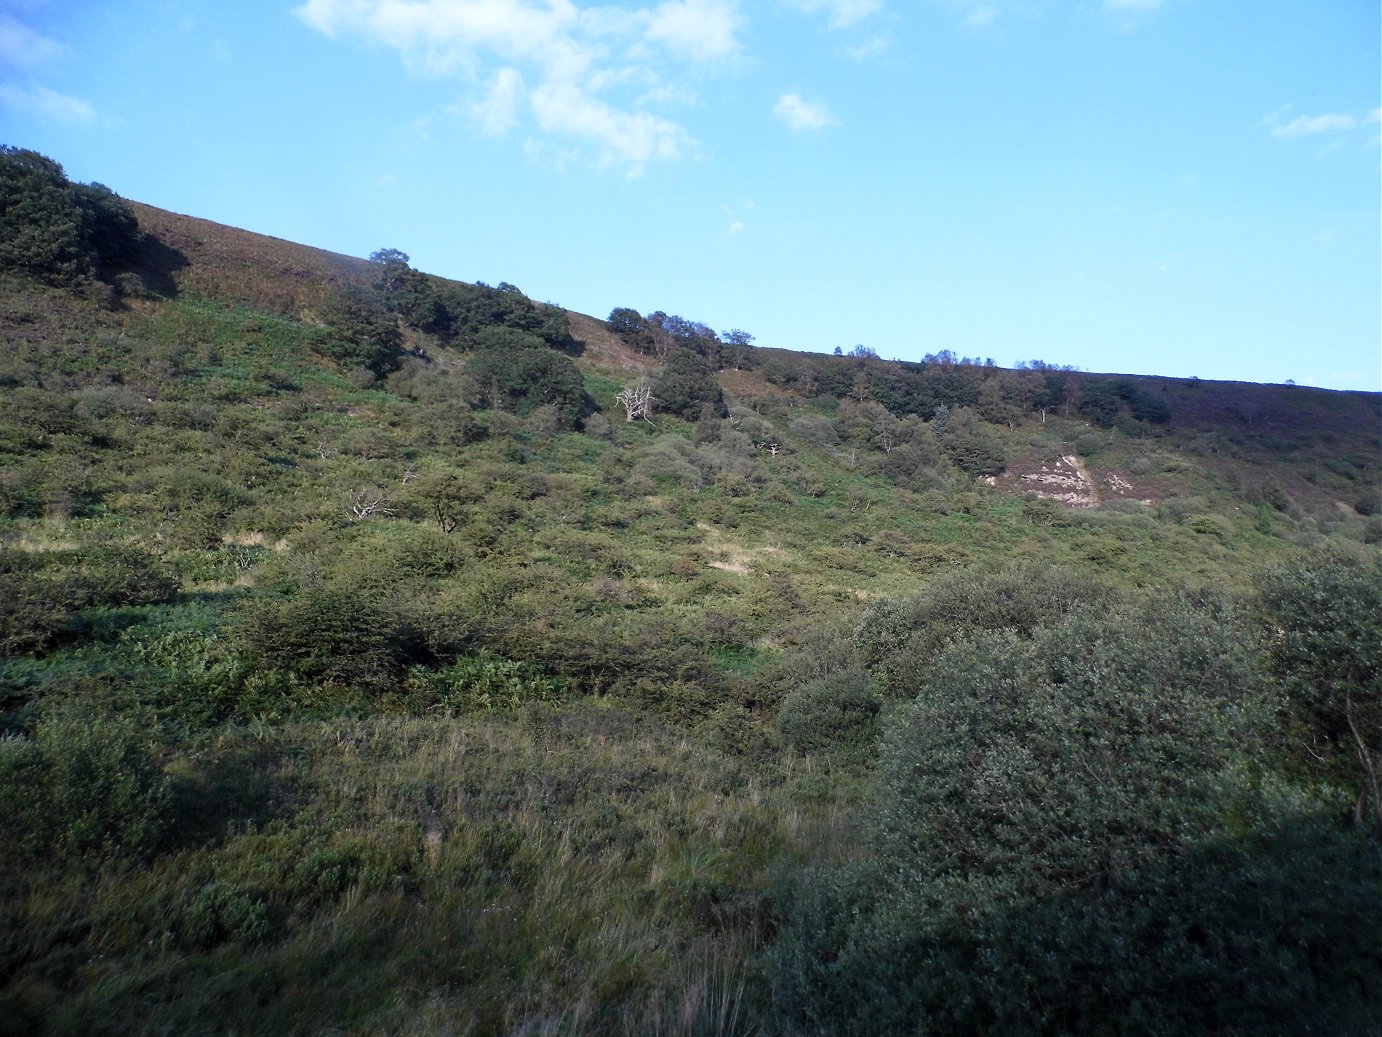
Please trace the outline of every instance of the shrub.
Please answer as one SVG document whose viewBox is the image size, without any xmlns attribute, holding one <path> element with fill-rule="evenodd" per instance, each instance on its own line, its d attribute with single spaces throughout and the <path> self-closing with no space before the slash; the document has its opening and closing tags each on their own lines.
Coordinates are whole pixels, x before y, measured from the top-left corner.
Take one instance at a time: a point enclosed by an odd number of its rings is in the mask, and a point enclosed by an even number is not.
<svg viewBox="0 0 1382 1037">
<path fill-rule="evenodd" d="M 146 853 L 156 847 L 168 818 L 169 786 L 152 753 L 145 733 L 132 719 L 96 715 L 75 702 L 50 711 L 38 723 L 31 739 L 16 737 L 0 739 L 0 817 L 13 851 L 35 855 L 54 854 L 67 859 L 106 859 L 121 855 Z"/>
<path fill-rule="evenodd" d="M 1318 760 L 1320 747 L 1327 747 L 1334 770 L 1341 774 L 1352 772 L 1352 782 L 1360 788 L 1356 811 L 1359 820 L 1367 818 L 1382 831 L 1382 554 L 1364 558 L 1337 551 L 1302 558 L 1267 570 L 1258 577 L 1259 607 L 1270 635 L 1269 659 L 1274 672 L 1314 736 L 1308 752 Z"/>
<path fill-rule="evenodd" d="M 101 184 L 71 184 L 59 163 L 35 152 L 15 147 L 0 146 L 0 269 L 13 270 L 69 289 L 89 286 L 94 275 L 111 275 L 133 259 L 141 241 L 137 221 L 129 205 Z"/>
<path fill-rule="evenodd" d="M 545 347 L 525 348 L 483 348 L 470 363 L 469 374 L 476 386 L 479 400 L 487 406 L 508 409 L 523 417 L 545 405 L 553 406 L 564 428 L 576 428 L 593 406 L 585 393 L 580 372 L 570 359 Z M 506 337 L 518 335 L 526 339 L 533 337 L 509 329 L 495 329 L 495 333 Z"/>
<path fill-rule="evenodd" d="M 1027 639 L 1042 627 L 1057 622 L 1083 604 L 1112 601 L 1113 591 L 1101 581 L 1075 569 L 1022 561 L 991 570 L 966 569 L 940 574 L 919 594 L 903 599 L 883 599 L 867 607 L 854 633 L 854 645 L 861 661 L 874 670 L 889 693 L 910 695 L 919 687 L 929 666 L 948 641 L 984 631 L 1008 631 Z"/>
<path fill-rule="evenodd" d="M 395 315 L 388 310 L 382 297 L 377 293 L 353 287 L 345 287 L 337 290 L 322 309 L 320 317 L 329 327 L 315 345 L 316 351 L 350 368 L 365 368 L 377 376 L 398 368 L 401 359 L 402 339 Z"/>
<path fill-rule="evenodd" d="M 689 349 L 680 348 L 673 351 L 654 383 L 653 390 L 660 410 L 694 422 L 700 417 L 703 405 L 709 404 L 716 416 L 725 417 L 728 413 L 720 386 L 716 381 L 710 364 L 699 354 Z"/>
<path fill-rule="evenodd" d="M 848 669 L 810 682 L 789 693 L 782 702 L 777 718 L 777 729 L 785 744 L 801 753 L 835 756 L 848 761 L 861 761 L 876 744 L 882 700 L 871 676 L 861 669 Z"/>
<path fill-rule="evenodd" d="M 37 553 L 0 549 L 0 657 L 42 652 L 75 629 L 75 613 L 85 609 L 154 604 L 170 601 L 179 589 L 178 580 L 161 561 L 138 547 L 113 546 L 80 550 Z"/>
<path fill-rule="evenodd" d="M 241 607 L 232 630 L 232 639 L 251 665 L 280 670 L 304 680 L 363 687 L 386 685 L 398 679 L 412 653 L 412 632 L 393 606 L 377 599 L 370 589 L 328 585 L 299 591 L 291 597 L 258 599 Z"/>
<path fill-rule="evenodd" d="M 798 1030 L 847 1034 L 1314 1032 L 1350 1032 L 1374 1016 L 1382 998 L 1382 962 L 1371 936 L 1382 922 L 1382 860 L 1359 839 L 1333 825 L 1306 796 L 1250 777 L 1275 705 L 1260 681 L 1260 649 L 1240 618 L 1229 609 L 1172 602 L 1142 610 L 1080 611 L 1026 640 L 1003 630 L 955 643 L 932 665 L 914 702 L 902 708 L 884 739 L 876 810 L 865 820 L 867 855 L 854 865 L 816 870 L 794 888 L 772 963 L 779 1001 Z"/>
</svg>

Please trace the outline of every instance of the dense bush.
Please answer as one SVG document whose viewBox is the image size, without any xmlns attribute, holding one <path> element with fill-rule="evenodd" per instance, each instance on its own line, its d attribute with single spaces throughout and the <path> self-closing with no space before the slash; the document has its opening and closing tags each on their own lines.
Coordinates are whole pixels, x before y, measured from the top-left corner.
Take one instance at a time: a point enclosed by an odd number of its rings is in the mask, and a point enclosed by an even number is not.
<svg viewBox="0 0 1382 1037">
<path fill-rule="evenodd" d="M 257 598 L 241 607 L 233 632 L 234 644 L 252 666 L 280 670 L 300 679 L 383 690 L 399 679 L 407 663 L 418 655 L 417 635 L 397 609 L 388 602 L 379 600 L 366 589 L 335 584 L 302 589 L 288 598 Z"/>
<path fill-rule="evenodd" d="M 867 1034 L 1257 1032 L 1317 1025 L 1358 1026 L 1378 1004 L 1382 959 L 1363 933 L 1378 931 L 1377 854 L 1321 818 L 1308 802 L 1254 784 L 1251 767 L 1271 715 L 1253 637 L 1231 612 L 1172 603 L 1143 612 L 1078 612 L 1024 640 L 1005 630 L 955 643 L 939 658 L 887 734 L 878 807 L 865 826 L 870 855 L 860 864 L 817 872 L 799 887 L 774 959 L 780 1002 L 799 1025 L 820 1033 Z"/>
<path fill-rule="evenodd" d="M 1350 783 L 1359 788 L 1356 815 L 1382 829 L 1382 555 L 1359 556 L 1336 551 L 1297 560 L 1268 570 L 1259 576 L 1259 603 L 1270 634 L 1270 664 L 1306 725 L 1312 744 L 1301 751 L 1302 758 L 1318 760 L 1328 756 L 1329 770 L 1341 775 L 1353 774 Z"/>
<path fill-rule="evenodd" d="M 0 549 L 0 657 L 43 651 L 77 628 L 77 614 L 86 609 L 155 604 L 170 601 L 179 589 L 178 581 L 161 560 L 135 547 L 108 546 L 83 550 L 50 551 L 42 553 Z"/>
<path fill-rule="evenodd" d="M 0 822 L 10 854 L 37 855 L 55 854 L 70 860 L 99 860 L 119 855 L 145 853 L 155 847 L 168 820 L 169 785 L 151 751 L 146 733 L 131 719 L 103 716 L 87 704 L 75 702 L 51 709 L 38 723 L 31 738 L 12 736 L 0 738 Z"/>
<path fill-rule="evenodd" d="M 319 316 L 328 326 L 316 350 L 348 367 L 363 367 L 378 375 L 397 369 L 401 360 L 402 337 L 395 316 L 388 311 L 381 296 L 374 292 L 345 286 L 336 292 L 323 308 Z"/>
<path fill-rule="evenodd" d="M 965 569 L 939 574 L 918 594 L 902 599 L 880 599 L 865 610 L 854 633 L 854 645 L 861 661 L 876 671 L 889 693 L 911 695 L 921 685 L 934 659 L 949 641 L 984 631 L 1008 631 L 1025 638 L 1085 604 L 1112 601 L 1114 592 L 1098 578 L 1071 568 L 1030 562 L 1010 563 L 991 570 Z"/>
<path fill-rule="evenodd" d="M 512 347 L 511 338 L 517 333 L 525 343 L 533 338 L 526 333 L 510 330 L 500 336 L 490 335 L 503 340 L 479 351 L 470 364 L 468 371 L 476 386 L 480 401 L 483 405 L 509 410 L 523 417 L 544 406 L 553 406 L 564 428 L 577 428 L 582 418 L 593 408 L 585 392 L 580 372 L 570 359 L 545 347 Z"/>
<path fill-rule="evenodd" d="M 858 761 L 867 757 L 877 741 L 882 700 L 872 678 L 865 670 L 848 669 L 812 681 L 787 694 L 779 709 L 776 724 L 784 743 L 801 753 L 833 756 L 849 761 Z"/>
</svg>

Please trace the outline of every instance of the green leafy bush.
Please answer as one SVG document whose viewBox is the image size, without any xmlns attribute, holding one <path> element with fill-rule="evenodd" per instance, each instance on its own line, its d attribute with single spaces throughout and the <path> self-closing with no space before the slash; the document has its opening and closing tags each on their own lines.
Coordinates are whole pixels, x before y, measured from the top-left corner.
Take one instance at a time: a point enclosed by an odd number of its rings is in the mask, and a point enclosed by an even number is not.
<svg viewBox="0 0 1382 1037">
<path fill-rule="evenodd" d="M 877 744 L 882 699 L 871 676 L 864 670 L 848 669 L 810 682 L 787 694 L 779 709 L 776 724 L 784 743 L 801 753 L 833 756 L 852 762 L 864 759 Z"/>
<path fill-rule="evenodd" d="M 893 694 L 915 694 L 933 660 L 947 642 L 983 631 L 1009 631 L 1026 638 L 1085 604 L 1111 601 L 1115 595 L 1099 578 L 1072 568 L 1020 561 L 989 570 L 963 569 L 938 574 L 918 595 L 899 599 L 880 599 L 865 610 L 854 633 L 854 646 L 862 662 L 876 672 L 887 691 Z"/>
<path fill-rule="evenodd" d="M 840 1034 L 1309 1032 L 1316 1026 L 1347 1033 L 1375 1015 L 1382 989 L 1382 958 L 1370 937 L 1382 922 L 1376 851 L 1330 822 L 1308 798 L 1251 777 L 1275 705 L 1261 684 L 1259 647 L 1232 610 L 1174 602 L 1141 611 L 1080 611 L 1026 639 L 1002 630 L 955 643 L 931 666 L 914 702 L 902 708 L 885 739 L 877 807 L 864 826 L 869 853 L 855 864 L 816 870 L 795 886 L 772 964 L 779 1002 L 799 1029 Z"/>
<path fill-rule="evenodd" d="M 1299 559 L 1267 570 L 1259 576 L 1259 605 L 1270 634 L 1270 665 L 1305 722 L 1313 744 L 1306 755 L 1320 760 L 1322 748 L 1328 751 L 1330 770 L 1341 775 L 1352 774 L 1351 782 L 1360 788 L 1356 814 L 1382 830 L 1382 556 L 1375 552 L 1365 557 L 1334 551 Z"/>
<path fill-rule="evenodd" d="M 364 289 L 345 287 L 338 290 L 322 309 L 320 317 L 329 326 L 315 347 L 318 352 L 348 367 L 363 367 L 380 376 L 399 367 L 403 340 L 394 315 L 389 312 L 381 296 Z"/>
<path fill-rule="evenodd" d="M 709 363 L 696 352 L 685 348 L 674 350 L 668 358 L 666 364 L 654 382 L 653 391 L 660 411 L 676 415 L 688 421 L 695 421 L 700 416 L 704 405 L 709 404 L 717 416 L 723 417 L 728 414 L 722 392 Z"/>
<path fill-rule="evenodd" d="M 361 687 L 386 687 L 397 680 L 418 649 L 412 627 L 391 603 L 375 598 L 368 588 L 325 585 L 300 590 L 291 597 L 255 599 L 239 608 L 231 634 L 235 647 L 251 665 L 282 671 L 302 680 Z"/>
<path fill-rule="evenodd" d="M 50 709 L 35 727 L 32 738 L 12 736 L 0 740 L 0 818 L 11 850 L 29 856 L 53 854 L 69 860 L 102 859 L 154 850 L 168 821 L 169 785 L 152 753 L 147 734 L 131 719 L 96 714 L 77 702 Z"/>
<path fill-rule="evenodd" d="M 486 406 L 510 410 L 521 416 L 526 416 L 538 408 L 549 405 L 555 408 L 563 427 L 576 428 L 592 407 L 585 393 L 581 374 L 570 359 L 546 347 L 534 348 L 490 348 L 479 351 L 469 365 L 468 372 L 475 385 L 480 402 Z"/>
<path fill-rule="evenodd" d="M 155 604 L 172 600 L 179 588 L 178 580 L 158 558 L 136 547 L 112 546 L 77 550 L 30 552 L 0 549 L 0 657 L 42 652 L 76 629 L 76 613 L 86 609 Z"/>
</svg>

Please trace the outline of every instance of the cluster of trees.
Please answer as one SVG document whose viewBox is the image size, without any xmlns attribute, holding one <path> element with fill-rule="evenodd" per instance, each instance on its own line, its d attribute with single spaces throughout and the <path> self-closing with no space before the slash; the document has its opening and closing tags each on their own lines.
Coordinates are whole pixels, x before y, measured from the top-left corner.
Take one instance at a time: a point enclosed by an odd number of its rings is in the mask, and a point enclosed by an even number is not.
<svg viewBox="0 0 1382 1037">
<path fill-rule="evenodd" d="M 137 257 L 142 241 L 137 219 L 127 203 L 104 185 L 74 183 L 68 179 L 60 164 L 36 152 L 11 146 L 0 146 L 0 270 L 14 271 L 65 288 L 79 288 L 99 279 L 110 279 L 130 266 Z"/>
<path fill-rule="evenodd" d="M 566 350 L 573 347 L 568 320 L 564 311 L 554 306 L 536 304 L 514 285 L 504 282 L 492 287 L 482 282 L 473 285 L 436 279 L 411 268 L 407 253 L 391 248 L 378 250 L 369 257 L 377 270 L 374 287 L 380 292 L 385 306 L 410 326 L 461 348 L 475 348 L 478 334 L 487 328 L 499 326 L 533 335 L 550 347 Z"/>
<path fill-rule="evenodd" d="M 1089 381 L 1082 390 L 1078 410 L 1093 423 L 1104 428 L 1111 428 L 1121 420 L 1163 425 L 1170 421 L 1171 409 L 1166 402 L 1126 379 Z"/>
<path fill-rule="evenodd" d="M 524 417 L 545 406 L 553 410 L 558 427 L 575 429 L 594 406 L 584 389 L 579 369 L 561 350 L 573 347 L 565 311 L 535 304 L 514 285 L 503 283 L 496 287 L 437 281 L 410 267 L 408 255 L 396 249 L 380 249 L 370 257 L 377 273 L 370 286 L 346 285 L 336 289 L 316 316 L 327 326 L 315 349 L 349 368 L 363 369 L 378 377 L 400 370 L 406 357 L 405 329 L 431 336 L 448 345 L 473 352 L 466 369 L 473 404 L 505 410 Z"/>
<path fill-rule="evenodd" d="M 689 351 L 703 357 L 715 370 L 752 368 L 757 365 L 753 349 L 754 335 L 739 329 L 732 329 L 719 334 L 703 323 L 658 311 L 643 317 L 636 309 L 616 306 L 609 315 L 608 322 L 611 330 L 636 351 L 665 360 L 677 351 Z"/>
</svg>

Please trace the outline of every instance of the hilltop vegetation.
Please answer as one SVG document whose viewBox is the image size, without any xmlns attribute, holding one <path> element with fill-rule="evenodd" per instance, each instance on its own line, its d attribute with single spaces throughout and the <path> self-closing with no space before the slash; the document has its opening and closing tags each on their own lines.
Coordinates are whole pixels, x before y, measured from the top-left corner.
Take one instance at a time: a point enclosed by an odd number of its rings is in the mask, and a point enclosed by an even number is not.
<svg viewBox="0 0 1382 1037">
<path fill-rule="evenodd" d="M 534 301 L 512 285 L 463 284 L 423 274 L 395 247 L 355 260 L 126 202 L 28 151 L 0 153 L 0 501 L 0 825 L 0 1019 L 31 1033 L 973 1034 L 1365 1033 L 1382 1012 L 1382 657 L 1378 395 L 1083 373 L 1036 361 L 1012 371 L 940 351 L 920 363 L 797 354 L 676 316 L 616 306 L 607 322 Z"/>
</svg>

